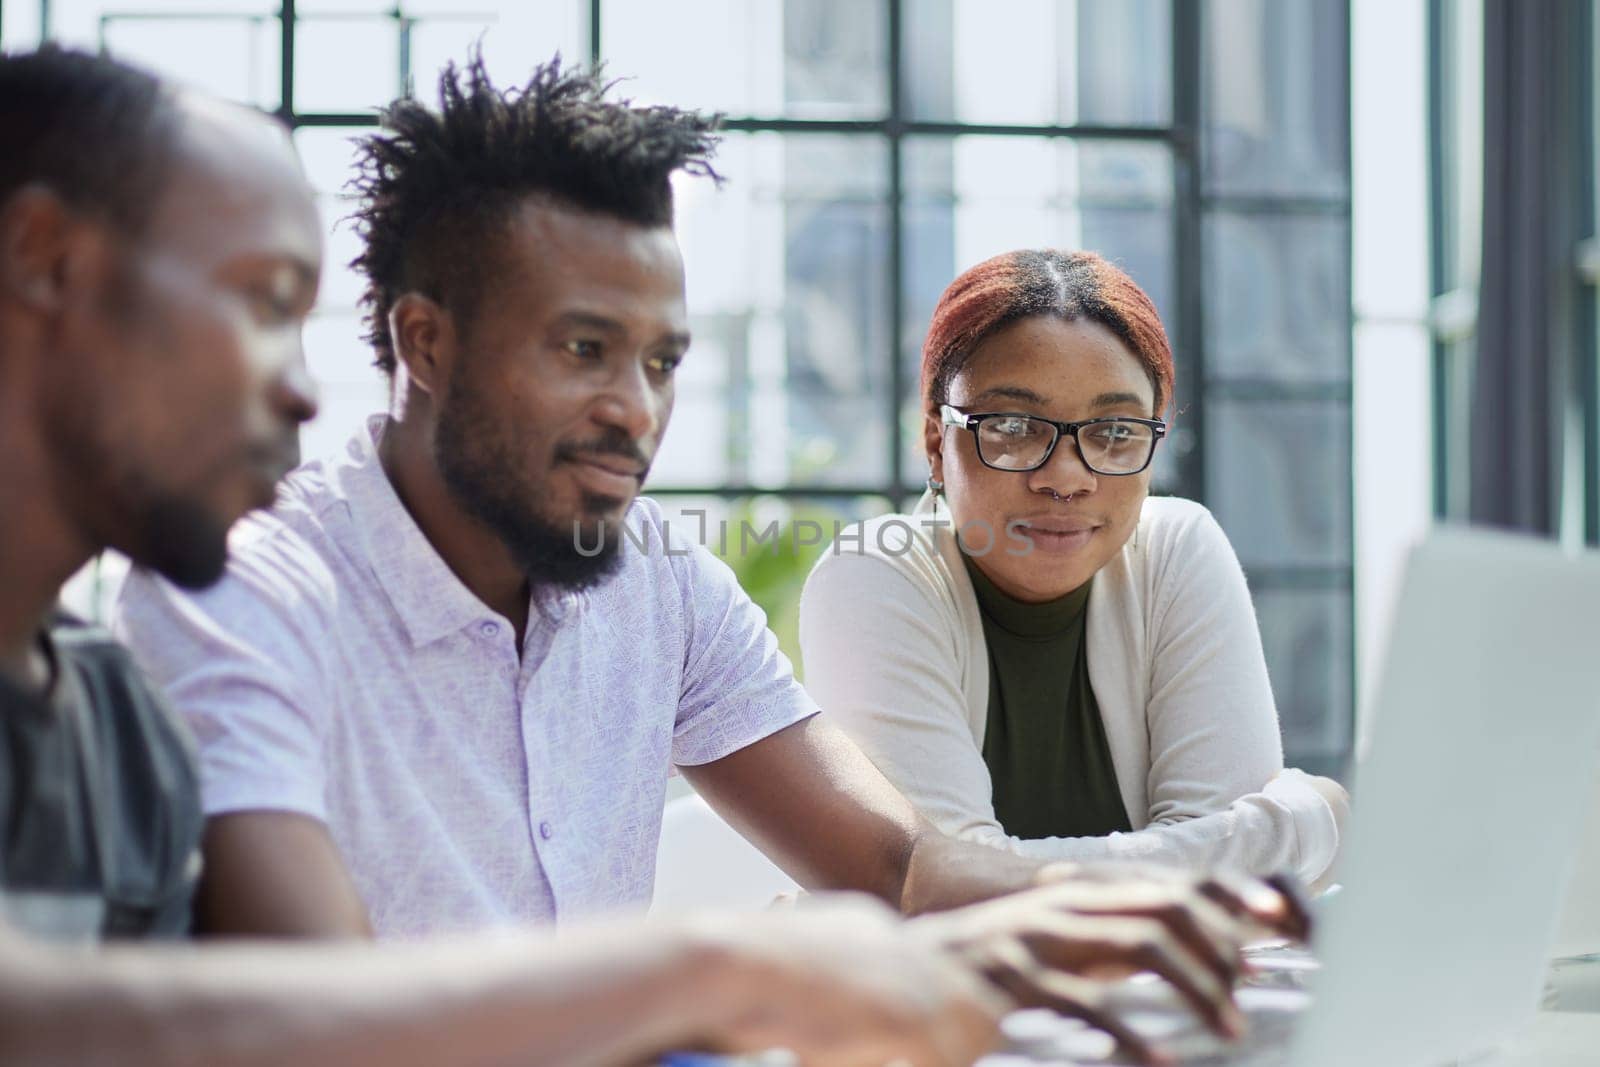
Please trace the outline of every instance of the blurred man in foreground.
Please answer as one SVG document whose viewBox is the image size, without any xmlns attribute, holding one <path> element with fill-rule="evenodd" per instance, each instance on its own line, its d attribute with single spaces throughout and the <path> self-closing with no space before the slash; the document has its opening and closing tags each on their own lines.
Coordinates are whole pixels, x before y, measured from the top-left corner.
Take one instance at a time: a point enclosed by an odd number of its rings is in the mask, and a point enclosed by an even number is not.
<svg viewBox="0 0 1600 1067">
<path fill-rule="evenodd" d="M 355 427 L 346 451 L 294 471 L 272 509 L 236 529 L 226 577 L 200 593 L 136 572 L 120 603 L 119 630 L 199 736 L 207 825 L 200 917 L 208 931 L 257 936 L 406 937 L 575 918 L 648 904 L 669 767 L 677 766 L 707 800 L 807 888 L 867 891 L 908 915 L 951 912 L 925 923 L 1016 999 L 1104 1020 L 1087 974 L 1155 969 L 1224 1033 L 1238 1022 L 1229 999 L 1240 927 L 1197 880 L 1118 868 L 1062 871 L 942 834 L 917 813 L 799 687 L 760 610 L 704 546 L 674 543 L 658 506 L 638 495 L 671 418 L 678 369 L 691 347 L 683 265 L 673 225 L 673 175 L 712 175 L 713 120 L 692 112 L 613 101 L 595 75 L 548 63 L 521 86 L 499 89 L 477 59 L 442 74 L 437 108 L 404 98 L 385 111 L 382 130 L 362 139 L 357 212 L 370 341 L 391 385 L 389 410 Z M 1021 954 L 992 952 L 998 933 L 1020 934 Z M 952 909 L 1007 896 L 976 913 Z"/>
<path fill-rule="evenodd" d="M 137 947 L 126 938 L 178 938 L 188 930 L 202 821 L 188 742 L 127 655 L 103 633 L 53 612 L 60 583 L 106 546 L 188 587 L 204 586 L 222 572 L 227 528 L 247 509 L 271 502 L 274 484 L 291 464 L 297 426 L 315 412 L 299 331 L 316 292 L 321 255 L 319 218 L 284 132 L 268 119 L 230 106 L 175 96 L 146 75 L 101 59 L 51 49 L 0 59 L 0 470 L 0 1062 L 8 1063 L 322 1064 L 624 1063 L 683 1048 L 751 1050 L 790 1044 L 814 1061 L 966 1063 L 988 1044 L 1006 1001 L 931 937 L 914 936 L 882 906 L 850 901 L 809 914 L 576 927 L 559 935 L 519 933 L 399 947 Z M 85 943 L 112 942 L 95 954 L 62 951 L 43 942 Z"/>
<path fill-rule="evenodd" d="M 95 955 L 62 954 L 21 936 L 70 941 L 180 934 L 197 871 L 198 803 L 186 739 L 167 722 L 162 702 L 116 646 L 92 628 L 51 616 L 60 583 L 103 547 L 115 547 L 185 589 L 213 581 L 226 561 L 225 532 L 244 510 L 264 505 L 291 458 L 295 427 L 314 413 L 298 332 L 314 298 L 321 252 L 315 209 L 281 129 L 239 109 L 174 96 L 149 78 L 106 61 L 52 50 L 0 60 L 0 444 L 0 591 L 0 890 L 0 1057 L 9 1062 L 369 1063 L 638 1062 L 675 1048 L 795 1047 L 809 1063 L 967 1063 L 993 1039 L 995 1017 L 1013 1001 L 981 978 L 1096 1019 L 1096 986 L 1073 973 L 1148 964 L 1179 975 L 1220 1020 L 1235 959 L 1230 925 L 1159 882 L 1100 894 L 1091 883 L 1054 890 L 1053 904 L 1021 897 L 908 925 L 860 903 L 789 915 L 666 924 L 617 923 L 400 948 L 108 948 Z"/>
</svg>

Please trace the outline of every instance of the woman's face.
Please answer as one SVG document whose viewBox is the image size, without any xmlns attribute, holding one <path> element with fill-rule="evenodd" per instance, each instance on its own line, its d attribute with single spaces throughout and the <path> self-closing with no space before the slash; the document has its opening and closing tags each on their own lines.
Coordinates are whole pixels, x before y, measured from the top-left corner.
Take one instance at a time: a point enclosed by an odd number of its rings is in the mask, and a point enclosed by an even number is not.
<svg viewBox="0 0 1600 1067">
<path fill-rule="evenodd" d="M 1149 488 L 1150 469 L 1128 476 L 1097 476 L 1084 465 L 1073 442 L 1063 434 L 1044 466 L 1028 472 L 997 471 L 980 462 L 973 433 L 958 427 L 941 428 L 931 418 L 926 429 L 933 476 L 942 481 L 951 516 L 975 565 L 1001 590 L 1022 601 L 1040 602 L 1061 597 L 1084 584 L 1124 546 L 1133 533 Z M 1120 415 L 1147 419 L 1155 416 L 1154 388 L 1142 364 L 1110 330 L 1090 320 L 1066 321 L 1050 314 L 1026 318 L 992 335 L 977 348 L 951 384 L 947 403 L 965 412 L 1017 412 L 1065 422 Z"/>
</svg>

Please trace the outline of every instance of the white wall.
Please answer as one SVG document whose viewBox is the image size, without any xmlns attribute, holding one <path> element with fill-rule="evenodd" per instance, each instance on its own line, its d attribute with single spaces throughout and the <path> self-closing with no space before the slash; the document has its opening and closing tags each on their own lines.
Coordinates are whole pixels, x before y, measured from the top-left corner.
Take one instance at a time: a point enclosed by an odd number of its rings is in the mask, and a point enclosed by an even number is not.
<svg viewBox="0 0 1600 1067">
<path fill-rule="evenodd" d="M 1357 746 L 1361 750 L 1372 689 L 1405 552 L 1430 525 L 1432 485 L 1431 337 L 1428 325 L 1429 298 L 1427 132 L 1427 14 L 1423 0 L 1351 0 L 1354 293 L 1355 321 L 1353 378 L 1357 707 Z"/>
</svg>

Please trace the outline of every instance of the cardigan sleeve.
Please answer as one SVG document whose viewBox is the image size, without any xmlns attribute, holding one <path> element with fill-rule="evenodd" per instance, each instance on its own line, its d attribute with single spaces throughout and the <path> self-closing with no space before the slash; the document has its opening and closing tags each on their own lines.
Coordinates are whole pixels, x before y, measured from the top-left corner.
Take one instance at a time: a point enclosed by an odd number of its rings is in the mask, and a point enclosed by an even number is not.
<svg viewBox="0 0 1600 1067">
<path fill-rule="evenodd" d="M 1150 738 L 1149 821 L 1172 847 L 1196 860 L 1237 867 L 1256 874 L 1289 868 L 1310 882 L 1322 877 L 1333 863 L 1338 846 L 1337 820 L 1323 794 L 1300 772 L 1283 774 L 1280 728 L 1255 614 L 1243 571 L 1222 529 L 1206 509 L 1190 503 L 1166 532 L 1170 545 L 1153 538 L 1149 594 L 1152 614 L 1149 630 L 1150 689 L 1146 715 Z"/>
<path fill-rule="evenodd" d="M 1279 725 L 1254 611 L 1243 571 L 1223 531 L 1206 509 L 1190 501 L 1160 501 L 1160 519 L 1142 527 L 1139 565 L 1097 578 L 1119 588 L 1112 595 L 1144 641 L 1116 651 L 1133 659 L 1108 676 L 1122 679 L 1127 692 L 1097 693 L 1104 711 L 1118 705 L 1147 732 L 1149 757 L 1143 829 L 1099 838 L 1007 839 L 1013 851 L 1037 857 L 1079 861 L 1132 860 L 1196 869 L 1224 867 L 1259 875 L 1287 869 L 1311 884 L 1326 878 L 1338 851 L 1340 818 L 1326 797 L 1342 795 L 1338 788 L 1319 789 L 1312 777 L 1283 767 Z M 1133 678 L 1147 676 L 1147 693 Z"/>
<path fill-rule="evenodd" d="M 1078 861 L 1131 860 L 1195 869 L 1228 868 L 1259 875 L 1287 869 L 1313 885 L 1327 877 L 1338 851 L 1340 818 L 1325 795 L 1341 796 L 1338 788 L 1320 789 L 1309 775 L 1283 767 L 1279 724 L 1252 602 L 1243 572 L 1224 532 L 1205 508 L 1189 501 L 1161 501 L 1161 519 L 1143 528 L 1140 566 L 1101 579 L 1131 583 L 1116 594 L 1132 625 L 1144 632 L 1144 646 L 1117 650 L 1137 660 L 1121 665 L 1148 676 L 1148 695 L 1138 702 L 1138 685 L 1126 681 L 1129 692 L 1098 694 L 1103 706 L 1124 705 L 1148 733 L 1147 808 L 1143 829 L 1096 838 L 1004 839 L 1012 851 L 1035 857 Z M 1148 624 L 1140 615 L 1147 604 Z"/>
<path fill-rule="evenodd" d="M 989 774 L 967 720 L 959 672 L 958 627 L 930 585 L 908 576 L 897 562 L 861 553 L 826 553 L 809 577 L 802 592 L 799 625 L 804 683 L 826 716 L 845 730 L 886 777 L 937 827 L 956 836 L 984 838 L 1005 837 L 993 817 Z"/>
<path fill-rule="evenodd" d="M 1310 882 L 1325 876 L 1339 847 L 1336 815 L 1307 775 L 1283 771 L 1277 719 L 1248 589 L 1230 545 L 1210 514 L 1195 504 L 1180 521 L 1155 529 L 1148 589 L 1153 617 L 1149 646 L 1150 692 L 1145 724 L 1150 732 L 1149 813 L 1145 829 L 1103 837 L 1023 839 L 1008 835 L 993 816 L 991 780 L 968 718 L 960 677 L 960 624 L 937 595 L 938 584 L 903 561 L 860 554 L 825 555 L 806 583 L 799 617 L 805 684 L 824 711 L 852 736 L 885 775 L 941 830 L 961 837 L 1044 860 L 1136 860 L 1192 868 L 1224 866 L 1259 874 L 1288 868 Z"/>
</svg>

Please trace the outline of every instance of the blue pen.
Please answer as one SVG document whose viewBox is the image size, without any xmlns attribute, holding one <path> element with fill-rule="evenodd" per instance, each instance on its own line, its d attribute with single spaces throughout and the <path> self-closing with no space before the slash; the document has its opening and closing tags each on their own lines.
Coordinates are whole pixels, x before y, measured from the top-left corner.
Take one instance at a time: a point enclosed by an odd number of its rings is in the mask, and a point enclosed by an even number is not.
<svg viewBox="0 0 1600 1067">
<path fill-rule="evenodd" d="M 745 1056 L 727 1056 L 715 1054 L 686 1052 L 670 1053 L 661 1058 L 657 1067 L 793 1067 L 796 1061 L 791 1053 L 776 1050 Z"/>
</svg>

